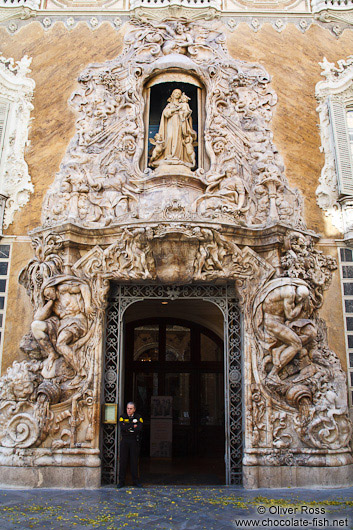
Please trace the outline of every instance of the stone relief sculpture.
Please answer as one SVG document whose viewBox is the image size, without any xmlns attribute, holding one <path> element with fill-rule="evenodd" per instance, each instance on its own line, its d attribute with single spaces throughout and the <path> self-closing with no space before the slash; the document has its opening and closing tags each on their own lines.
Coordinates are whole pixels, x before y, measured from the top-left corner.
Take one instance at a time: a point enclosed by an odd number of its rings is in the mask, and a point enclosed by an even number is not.
<svg viewBox="0 0 353 530">
<path fill-rule="evenodd" d="M 351 427 L 347 408 L 345 375 L 335 354 L 328 348 L 324 322 L 319 318 L 317 310 L 322 306 L 322 292 L 329 286 L 333 271 L 337 266 L 333 258 L 324 256 L 321 252 L 313 248 L 311 238 L 292 231 L 288 237 L 287 243 L 288 249 L 282 258 L 284 273 L 283 277 L 269 280 L 256 295 L 253 307 L 253 324 L 258 343 L 258 354 L 253 359 L 255 371 L 262 382 L 262 387 L 270 398 L 281 408 L 285 410 L 287 405 L 292 412 L 296 435 L 310 447 L 337 449 L 348 445 L 351 434 Z M 289 429 L 285 431 L 293 436 Z"/>
<path fill-rule="evenodd" d="M 191 110 L 188 103 L 189 98 L 179 89 L 175 89 L 168 100 L 168 104 L 163 111 L 160 124 L 159 129 L 154 141 L 156 146 L 153 151 L 150 161 L 151 167 L 159 167 L 159 171 L 168 171 L 168 166 L 174 166 L 174 171 L 178 165 L 185 166 L 189 168 L 194 168 L 196 162 L 193 144 L 196 140 L 197 135 L 192 126 Z"/>
<path fill-rule="evenodd" d="M 6 58 L 0 54 L 0 88 L 2 100 L 2 116 L 5 120 L 4 141 L 2 156 L 2 177 L 0 183 L 0 196 L 1 230 L 8 227 L 13 222 L 14 214 L 27 203 L 34 189 L 25 159 L 25 150 L 28 144 L 28 137 L 31 119 L 30 115 L 33 108 L 32 102 L 35 85 L 34 80 L 29 77 L 32 59 L 26 55 L 20 60 L 15 62 L 12 58 Z"/>
<path fill-rule="evenodd" d="M 20 346 L 25 359 L 12 365 L 0 380 L 0 465 L 15 465 L 20 450 L 25 466 L 54 465 L 58 458 L 67 465 L 98 467 L 104 317 L 110 281 L 145 283 L 176 284 L 234 283 L 242 309 L 244 329 L 245 401 L 244 466 L 341 466 L 352 463 L 350 451 L 351 424 L 348 417 L 346 378 L 337 356 L 328 346 L 325 324 L 319 315 L 325 290 L 329 287 L 337 262 L 316 249 L 314 239 L 304 225 L 300 194 L 289 187 L 282 160 L 273 143 L 270 122 L 276 96 L 269 85 L 270 79 L 263 67 L 232 59 L 225 50 L 223 34 L 197 22 L 158 22 L 134 21 L 131 32 L 126 35 L 124 52 L 117 58 L 102 65 L 92 65 L 79 77 L 80 88 L 71 101 L 78 114 L 77 130 L 43 205 L 43 226 L 31 234 L 35 255 L 21 273 L 19 281 L 26 289 L 34 309 L 33 321 Z M 151 167 L 143 168 L 145 137 L 143 117 L 145 105 L 144 90 L 146 80 L 172 66 L 187 74 L 191 72 L 204 85 L 207 111 L 204 124 L 205 166 L 196 168 L 190 103 L 180 90 L 175 88 L 165 109 L 149 163 Z M 232 369 L 227 375 L 230 386 L 238 380 L 240 372 Z"/>
<path fill-rule="evenodd" d="M 301 352 L 306 343 L 311 341 L 316 335 L 316 331 L 311 321 L 306 318 L 310 312 L 307 307 L 310 301 L 310 292 L 305 282 L 301 280 L 293 280 L 289 284 L 287 280 L 279 279 L 268 283 L 258 300 L 258 308 L 259 328 L 262 327 L 263 333 L 268 340 L 269 361 L 272 367 L 267 377 L 268 381 L 278 385 L 282 381 L 279 374 L 297 354 Z"/>
<path fill-rule="evenodd" d="M 228 213 L 235 219 L 249 209 L 249 200 L 245 201 L 249 196 L 246 192 L 244 182 L 237 174 L 235 168 L 227 170 L 224 174 L 218 175 L 208 180 L 208 184 L 204 194 L 199 197 L 195 202 L 195 206 L 196 210 L 206 212 L 211 210 L 214 216 L 216 212 Z M 244 205 L 246 201 L 248 204 Z"/>
<path fill-rule="evenodd" d="M 93 380 L 95 335 L 100 324 L 100 318 L 97 309 L 93 310 L 93 302 L 90 286 L 84 280 L 68 273 L 63 272 L 62 243 L 60 238 L 50 235 L 33 238 L 36 256 L 20 274 L 20 280 L 31 294 L 31 298 L 35 309 L 31 331 L 24 336 L 20 346 L 27 360 L 14 363 L 0 380 L 0 424 L 3 430 L 0 435 L 1 445 L 5 447 L 26 447 L 42 445 L 50 435 L 49 447 L 56 448 L 79 443 L 91 444 L 86 438 L 81 442 L 77 442 L 77 427 L 90 416 L 89 409 L 92 405 L 92 384 Z M 88 410 L 82 414 L 82 406 L 87 406 Z"/>
<path fill-rule="evenodd" d="M 86 338 L 88 331 L 88 320 L 92 313 L 91 300 L 91 295 L 89 287 L 85 282 L 73 276 L 62 274 L 48 280 L 42 286 L 43 297 L 46 303 L 36 310 L 31 328 L 34 337 L 40 346 L 48 355 L 44 363 L 43 370 L 47 378 L 55 372 L 54 361 L 62 356 L 68 366 L 74 370 L 78 377 L 87 375 L 84 368 L 85 360 L 80 358 L 81 351 L 84 341 L 80 340 Z"/>
<path fill-rule="evenodd" d="M 291 189 L 285 176 L 283 162 L 272 141 L 270 123 L 276 96 L 270 86 L 270 77 L 261 66 L 231 59 L 224 47 L 224 36 L 211 26 L 206 28 L 197 22 L 177 21 L 152 22 L 133 20 L 134 28 L 126 35 L 124 52 L 120 57 L 106 64 L 89 67 L 79 78 L 80 89 L 71 97 L 71 103 L 78 115 L 76 136 L 72 139 L 54 182 L 47 195 L 43 210 L 43 224 L 48 228 L 70 217 L 85 227 L 96 228 L 134 219 L 147 220 L 162 220 L 162 213 L 171 201 L 177 201 L 185 213 L 184 218 L 213 219 L 238 225 L 265 226 L 280 222 L 299 228 L 304 228 L 301 213 L 301 199 L 297 190 Z M 149 161 L 144 155 L 146 130 L 143 119 L 145 106 L 143 91 L 146 81 L 164 71 L 166 62 L 175 69 L 197 77 L 204 88 L 206 114 L 202 130 L 204 150 L 202 168 L 195 157 L 196 134 L 191 123 L 198 117 L 192 116 L 188 98 L 180 89 L 174 88 L 162 113 L 159 130 L 151 141 L 153 148 Z M 173 173 L 175 181 L 166 195 L 153 178 Z M 185 175 L 190 177 L 189 185 L 194 187 L 192 193 L 184 194 L 177 182 L 185 182 Z M 146 200 L 139 200 L 142 192 Z M 149 166 L 144 168 L 144 158 Z"/>
</svg>

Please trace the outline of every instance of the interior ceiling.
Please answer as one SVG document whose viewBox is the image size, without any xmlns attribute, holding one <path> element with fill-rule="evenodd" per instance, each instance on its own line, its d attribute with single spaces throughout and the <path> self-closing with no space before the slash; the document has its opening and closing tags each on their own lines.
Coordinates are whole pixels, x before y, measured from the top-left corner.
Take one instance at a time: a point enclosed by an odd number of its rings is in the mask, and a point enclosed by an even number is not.
<svg viewBox="0 0 353 530">
<path fill-rule="evenodd" d="M 178 318 L 191 321 L 202 325 L 214 331 L 219 337 L 223 339 L 223 315 L 221 311 L 215 304 L 201 300 L 188 299 L 180 300 L 146 300 L 134 303 L 125 311 L 125 322 L 129 323 L 136 320 L 154 317 L 165 317 Z M 167 302 L 167 304 L 162 304 L 162 302 Z"/>
</svg>

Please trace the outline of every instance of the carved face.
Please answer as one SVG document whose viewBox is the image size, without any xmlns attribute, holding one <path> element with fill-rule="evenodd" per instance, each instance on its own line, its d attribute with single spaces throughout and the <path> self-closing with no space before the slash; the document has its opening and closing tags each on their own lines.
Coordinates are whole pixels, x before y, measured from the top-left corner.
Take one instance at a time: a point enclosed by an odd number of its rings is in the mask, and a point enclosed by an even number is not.
<svg viewBox="0 0 353 530">
<path fill-rule="evenodd" d="M 33 382 L 29 381 L 18 381 L 20 382 L 15 382 L 13 385 L 12 392 L 16 399 L 21 400 L 27 399 L 33 392 L 34 391 L 34 387 Z"/>
<path fill-rule="evenodd" d="M 44 290 L 44 297 L 49 300 L 55 300 L 56 298 L 56 289 L 53 287 L 46 287 Z"/>
<path fill-rule="evenodd" d="M 182 93 L 180 89 L 177 89 L 173 90 L 173 91 L 171 95 L 171 99 L 173 100 L 177 100 L 176 101 L 180 100 Z"/>
</svg>

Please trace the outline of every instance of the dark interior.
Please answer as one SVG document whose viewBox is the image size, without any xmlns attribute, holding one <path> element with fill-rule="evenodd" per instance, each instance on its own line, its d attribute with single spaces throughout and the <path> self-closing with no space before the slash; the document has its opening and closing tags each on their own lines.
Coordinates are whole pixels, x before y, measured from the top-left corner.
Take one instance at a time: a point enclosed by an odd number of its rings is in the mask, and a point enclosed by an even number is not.
<svg viewBox="0 0 353 530">
<path fill-rule="evenodd" d="M 144 417 L 144 430 L 141 448 L 141 478 L 145 483 L 156 484 L 225 484 L 224 450 L 225 452 L 223 341 L 212 331 L 200 325 L 189 321 L 167 317 L 159 317 L 134 321 L 126 325 L 125 360 L 125 403 L 133 399 L 136 403 L 138 412 Z M 172 396 L 172 445 L 169 458 L 150 456 L 151 406 L 151 396 Z"/>
</svg>

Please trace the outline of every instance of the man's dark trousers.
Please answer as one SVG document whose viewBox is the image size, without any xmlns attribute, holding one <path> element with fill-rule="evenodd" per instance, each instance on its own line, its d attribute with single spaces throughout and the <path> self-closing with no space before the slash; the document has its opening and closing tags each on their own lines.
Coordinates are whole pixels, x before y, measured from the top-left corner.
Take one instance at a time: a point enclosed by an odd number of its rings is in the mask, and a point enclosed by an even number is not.
<svg viewBox="0 0 353 530">
<path fill-rule="evenodd" d="M 126 476 L 127 466 L 128 462 L 130 462 L 130 469 L 133 483 L 136 484 L 139 482 L 138 473 L 138 460 L 139 456 L 140 448 L 139 444 L 135 436 L 124 436 L 121 441 L 120 446 L 120 452 L 119 479 L 119 483 L 124 485 Z"/>
</svg>

